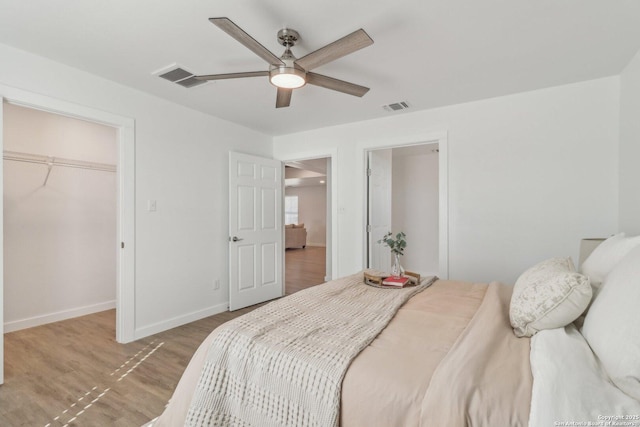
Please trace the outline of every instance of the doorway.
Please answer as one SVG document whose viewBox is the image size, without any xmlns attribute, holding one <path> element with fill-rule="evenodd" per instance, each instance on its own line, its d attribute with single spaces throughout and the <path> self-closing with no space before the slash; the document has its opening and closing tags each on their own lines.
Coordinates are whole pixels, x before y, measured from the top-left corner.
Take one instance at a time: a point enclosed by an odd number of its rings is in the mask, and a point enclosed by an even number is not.
<svg viewBox="0 0 640 427">
<path fill-rule="evenodd" d="M 290 294 L 309 287 L 326 282 L 331 275 L 331 184 L 331 157 L 320 157 L 311 159 L 286 162 L 284 175 L 285 189 L 284 193 L 285 251 L 285 293 Z"/>
<path fill-rule="evenodd" d="M 116 284 L 116 196 L 117 128 L 11 104 L 5 104 L 3 109 L 4 137 L 3 155 L 4 176 L 3 197 L 4 263 L 5 333 L 115 308 Z"/>
<path fill-rule="evenodd" d="M 378 243 L 386 233 L 391 232 L 394 236 L 401 231 L 406 234 L 407 247 L 401 261 L 404 268 L 422 275 L 445 277 L 446 271 L 442 272 L 442 266 L 446 260 L 446 252 L 442 254 L 443 230 L 447 225 L 441 223 L 441 218 L 446 217 L 446 205 L 440 190 L 442 186 L 441 177 L 447 173 L 441 170 L 440 145 L 436 143 L 425 143 L 416 145 L 370 150 L 367 154 L 367 213 L 366 266 L 388 272 L 391 264 L 391 254 L 387 247 Z"/>
<path fill-rule="evenodd" d="M 111 113 L 45 96 L 0 84 L 0 148 L 4 149 L 3 132 L 3 109 L 7 103 L 63 115 L 115 127 L 117 131 L 117 215 L 117 239 L 118 247 L 113 249 L 117 251 L 116 300 L 117 313 L 116 318 L 116 342 L 127 343 L 136 339 L 135 322 L 135 179 L 135 141 L 134 120 Z M 4 280 L 0 284 L 0 357 L 0 385 L 4 380 L 4 356 L 3 352 L 4 342 Z M 0 274 L 4 273 L 3 254 L 0 258 Z M 3 221 L 3 209 L 0 209 L 0 228 Z M 3 175 L 3 166 L 0 162 L 0 182 Z"/>
</svg>

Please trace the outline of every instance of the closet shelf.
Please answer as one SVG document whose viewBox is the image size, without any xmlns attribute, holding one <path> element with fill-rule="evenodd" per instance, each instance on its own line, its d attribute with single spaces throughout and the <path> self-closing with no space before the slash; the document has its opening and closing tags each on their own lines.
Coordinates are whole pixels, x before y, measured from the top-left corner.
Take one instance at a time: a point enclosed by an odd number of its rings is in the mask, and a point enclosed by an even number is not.
<svg viewBox="0 0 640 427">
<path fill-rule="evenodd" d="M 55 157 L 51 157 L 40 155 L 9 151 L 3 151 L 3 158 L 4 160 L 41 164 L 51 167 L 58 166 L 85 169 L 112 172 L 117 172 L 117 165 L 77 160 Z"/>
</svg>

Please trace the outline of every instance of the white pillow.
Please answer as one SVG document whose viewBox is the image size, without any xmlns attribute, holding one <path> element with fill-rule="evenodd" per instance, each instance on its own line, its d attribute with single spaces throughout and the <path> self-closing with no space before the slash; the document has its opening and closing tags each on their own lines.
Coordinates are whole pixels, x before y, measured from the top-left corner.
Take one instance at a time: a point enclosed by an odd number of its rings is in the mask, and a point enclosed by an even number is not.
<svg viewBox="0 0 640 427">
<path fill-rule="evenodd" d="M 587 425 L 590 420 L 592 426 L 605 426 L 602 416 L 606 414 L 640 414 L 640 402 L 625 393 L 612 383 L 586 341 L 574 326 L 570 324 L 564 328 L 541 331 L 532 338 L 530 357 L 533 380 L 530 415 L 528 427 L 547 427 L 573 423 L 561 423 L 560 420 L 575 420 L 574 425 Z"/>
<path fill-rule="evenodd" d="M 582 314 L 590 302 L 592 294 L 589 278 L 576 272 L 571 258 L 553 258 L 542 262 L 530 268 L 521 275 L 514 286 L 510 308 L 510 320 L 517 337 L 531 336 L 540 330 L 563 327 L 572 322 Z"/>
<path fill-rule="evenodd" d="M 625 392 L 636 399 L 640 400 L 640 247 L 636 247 L 622 259 L 607 276 L 598 296 L 594 301 L 585 319 L 582 333 L 614 383 Z"/>
<path fill-rule="evenodd" d="M 587 259 L 586 259 L 581 267 L 581 273 L 590 277 L 595 296 L 605 278 L 620 260 L 634 248 L 640 244 L 640 236 L 626 238 L 624 233 L 619 233 L 609 238 L 596 247 Z"/>
</svg>

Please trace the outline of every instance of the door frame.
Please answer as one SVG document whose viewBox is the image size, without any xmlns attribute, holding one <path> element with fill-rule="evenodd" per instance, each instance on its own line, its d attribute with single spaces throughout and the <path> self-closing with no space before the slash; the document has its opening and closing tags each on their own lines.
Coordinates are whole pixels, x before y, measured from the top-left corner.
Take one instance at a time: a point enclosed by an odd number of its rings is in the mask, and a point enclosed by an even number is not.
<svg viewBox="0 0 640 427">
<path fill-rule="evenodd" d="M 330 158 L 331 161 L 330 176 L 327 177 L 329 194 L 327 202 L 330 202 L 330 211 L 331 215 L 330 224 L 330 242 L 327 242 L 326 249 L 326 261 L 330 261 L 331 271 L 329 277 L 324 277 L 325 281 L 329 281 L 338 277 L 338 209 L 337 192 L 338 184 L 337 149 L 322 149 L 303 152 L 292 156 L 281 156 L 276 158 L 282 162 L 282 184 L 283 188 L 282 193 L 282 202 L 283 206 L 282 225 L 284 234 L 284 200 L 285 194 L 284 179 L 284 173 L 285 163 L 323 158 Z M 285 282 L 287 277 L 284 277 Z"/>
<path fill-rule="evenodd" d="M 374 269 L 387 270 L 391 260 L 389 252 L 381 245 L 373 245 L 373 240 L 382 238 L 384 234 L 380 235 L 380 231 L 388 232 L 392 230 L 391 224 L 392 216 L 392 180 L 390 179 L 386 183 L 388 186 L 388 194 L 383 194 L 376 190 L 380 188 L 373 185 L 380 173 L 380 169 L 387 167 L 387 172 L 391 174 L 393 172 L 392 163 L 392 157 L 393 149 L 378 149 L 367 151 L 366 193 L 365 198 L 367 202 L 367 213 L 365 225 L 366 227 L 365 234 L 367 241 L 365 257 L 365 267 Z M 382 208 L 382 216 L 388 217 L 388 223 L 381 221 L 386 223 L 384 229 L 381 231 L 380 215 L 374 215 L 374 210 L 378 210 Z M 380 264 L 381 259 L 386 259 L 386 268 Z M 388 159 L 383 158 L 386 157 L 383 153 L 388 153 Z M 376 165 L 372 165 L 375 161 Z M 382 202 L 381 206 L 378 202 Z"/>
<path fill-rule="evenodd" d="M 364 232 L 363 247 L 363 266 L 367 266 L 368 250 L 368 234 L 366 228 L 368 221 L 367 217 L 368 213 L 368 180 L 366 176 L 367 170 L 369 152 L 384 149 L 400 148 L 419 145 L 438 144 L 439 153 L 438 162 L 439 171 L 438 176 L 439 186 L 438 190 L 439 196 L 439 260 L 438 264 L 439 268 L 438 277 L 441 279 L 449 279 L 449 236 L 448 181 L 448 147 L 447 132 L 439 132 L 420 138 L 412 139 L 408 141 L 404 141 L 393 144 L 370 145 L 366 147 L 361 147 L 362 151 L 363 170 L 365 175 L 363 191 L 364 196 L 363 223 L 365 228 Z"/>
<path fill-rule="evenodd" d="M 117 267 L 116 281 L 116 340 L 122 344 L 135 340 L 135 120 L 89 107 L 7 86 L 0 85 L 0 104 L 7 103 L 106 125 L 117 129 L 117 222 L 116 226 L 118 242 L 121 247 L 113 249 L 118 251 L 116 258 Z M 3 359 L 4 317 L 2 309 L 3 304 L 4 281 L 0 280 L 0 347 L 0 385 L 3 380 Z M 4 118 L 0 107 L 0 150 L 4 147 L 2 127 Z M 3 221 L 2 200 L 0 200 L 0 238 L 4 236 L 2 228 Z M 3 185 L 3 166 L 0 162 L 0 184 Z M 3 274 L 3 257 L 0 257 L 0 274 Z"/>
</svg>

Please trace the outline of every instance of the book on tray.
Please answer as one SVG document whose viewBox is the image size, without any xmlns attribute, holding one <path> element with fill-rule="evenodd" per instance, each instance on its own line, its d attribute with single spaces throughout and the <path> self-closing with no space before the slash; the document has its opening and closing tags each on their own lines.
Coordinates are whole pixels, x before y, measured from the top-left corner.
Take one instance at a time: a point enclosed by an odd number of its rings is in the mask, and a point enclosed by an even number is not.
<svg viewBox="0 0 640 427">
<path fill-rule="evenodd" d="M 397 277 L 391 276 L 386 278 L 382 281 L 382 285 L 389 286 L 399 287 L 403 287 L 409 283 L 410 281 L 408 277 L 403 276 Z"/>
<path fill-rule="evenodd" d="M 414 286 L 420 284 L 420 274 L 417 273 L 407 272 L 401 277 L 396 277 L 390 276 L 377 270 L 364 270 L 364 282 L 369 285 L 377 287 L 400 288 L 407 286 Z"/>
</svg>

